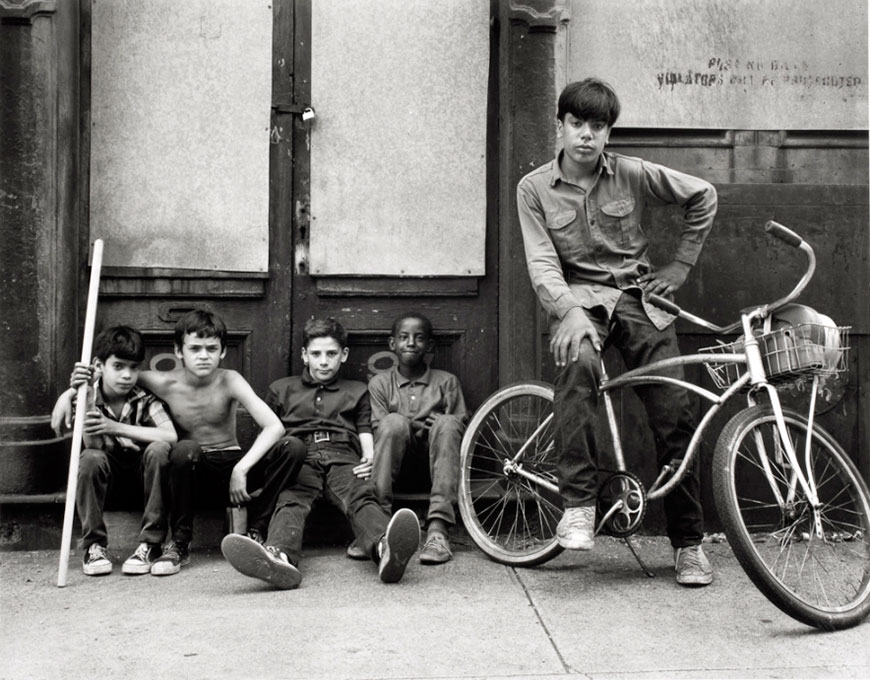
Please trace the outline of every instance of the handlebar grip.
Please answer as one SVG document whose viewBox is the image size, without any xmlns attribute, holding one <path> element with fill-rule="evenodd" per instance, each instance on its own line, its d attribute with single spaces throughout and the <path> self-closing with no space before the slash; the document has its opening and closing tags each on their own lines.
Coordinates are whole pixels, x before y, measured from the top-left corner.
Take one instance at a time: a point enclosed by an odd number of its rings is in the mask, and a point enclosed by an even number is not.
<svg viewBox="0 0 870 680">
<path fill-rule="evenodd" d="M 765 231 L 793 247 L 800 247 L 804 240 L 797 234 L 786 227 L 772 220 L 765 224 Z"/>
<path fill-rule="evenodd" d="M 682 309 L 674 303 L 666 299 L 655 294 L 649 294 L 647 298 L 650 303 L 663 310 L 674 315 L 679 315 Z"/>
</svg>

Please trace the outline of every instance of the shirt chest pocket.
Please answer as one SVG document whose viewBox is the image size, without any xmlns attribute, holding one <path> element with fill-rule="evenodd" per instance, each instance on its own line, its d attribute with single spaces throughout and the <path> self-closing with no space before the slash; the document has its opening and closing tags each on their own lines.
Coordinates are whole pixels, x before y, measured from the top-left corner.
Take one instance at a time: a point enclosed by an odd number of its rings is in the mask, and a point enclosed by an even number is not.
<svg viewBox="0 0 870 680">
<path fill-rule="evenodd" d="M 626 197 L 600 204 L 600 220 L 602 232 L 610 241 L 628 248 L 636 238 L 639 232 L 639 222 L 636 213 L 636 202 L 634 198 Z"/>
<path fill-rule="evenodd" d="M 577 256 L 583 252 L 583 245 L 581 231 L 577 223 L 578 213 L 576 209 L 569 209 L 546 214 L 546 226 L 558 253 L 563 260 Z"/>
</svg>

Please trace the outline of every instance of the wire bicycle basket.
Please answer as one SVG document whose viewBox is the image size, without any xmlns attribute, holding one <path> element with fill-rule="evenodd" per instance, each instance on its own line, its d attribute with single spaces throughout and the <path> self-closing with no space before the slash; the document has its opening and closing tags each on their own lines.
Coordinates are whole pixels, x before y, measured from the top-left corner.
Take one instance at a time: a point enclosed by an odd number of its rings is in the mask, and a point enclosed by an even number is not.
<svg viewBox="0 0 870 680">
<path fill-rule="evenodd" d="M 815 323 L 804 323 L 793 326 L 788 326 L 757 335 L 768 382 L 772 384 L 785 385 L 799 382 L 817 375 L 825 378 L 846 372 L 848 368 L 847 356 L 850 348 L 848 334 L 851 326 L 831 326 Z M 710 363 L 704 364 L 717 388 L 725 390 L 736 381 L 745 370 L 743 364 L 730 363 Z M 745 352 L 742 337 L 735 341 L 698 349 L 700 353 L 727 354 Z"/>
</svg>

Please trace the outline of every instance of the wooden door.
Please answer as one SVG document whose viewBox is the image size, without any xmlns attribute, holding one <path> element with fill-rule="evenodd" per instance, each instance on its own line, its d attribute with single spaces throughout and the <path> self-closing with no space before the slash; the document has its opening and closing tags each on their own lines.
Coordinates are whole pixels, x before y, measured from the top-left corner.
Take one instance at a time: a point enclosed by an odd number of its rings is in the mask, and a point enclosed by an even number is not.
<svg viewBox="0 0 870 680">
<path fill-rule="evenodd" d="M 434 326 L 436 343 L 430 365 L 452 372 L 460 378 L 469 407 L 474 408 L 496 388 L 498 367 L 497 318 L 497 264 L 496 249 L 497 177 L 495 105 L 497 80 L 492 77 L 496 63 L 493 58 L 489 76 L 487 130 L 487 206 L 485 227 L 486 233 L 485 275 L 462 277 L 395 277 L 361 276 L 317 277 L 310 272 L 307 258 L 311 225 L 309 217 L 311 167 L 309 149 L 309 128 L 305 122 L 296 117 L 293 132 L 294 161 L 292 246 L 295 254 L 292 275 L 292 345 L 291 367 L 294 373 L 301 371 L 301 332 L 305 320 L 315 316 L 332 316 L 341 321 L 349 331 L 350 356 L 345 368 L 345 376 L 362 380 L 393 365 L 386 341 L 393 321 L 398 314 L 411 310 L 421 312 L 430 318 Z M 295 87 L 292 100 L 297 110 L 318 103 L 311 101 L 311 43 L 305 37 L 311 35 L 311 0 L 296 0 Z M 370 88 L 389 88 L 389 83 L 371 82 Z M 432 243 L 431 248 L 449 248 L 449 244 Z M 335 245 L 352 249 L 352 242 Z"/>
</svg>

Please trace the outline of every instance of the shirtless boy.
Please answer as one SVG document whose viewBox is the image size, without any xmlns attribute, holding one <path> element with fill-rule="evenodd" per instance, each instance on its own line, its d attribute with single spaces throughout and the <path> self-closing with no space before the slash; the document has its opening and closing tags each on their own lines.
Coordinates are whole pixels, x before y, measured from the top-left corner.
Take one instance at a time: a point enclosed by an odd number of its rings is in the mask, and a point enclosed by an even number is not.
<svg viewBox="0 0 870 680">
<path fill-rule="evenodd" d="M 175 352 L 182 364 L 172 371 L 142 371 L 138 381 L 166 404 L 177 429 L 179 440 L 170 450 L 169 485 L 169 517 L 172 539 L 151 567 L 151 574 L 161 576 L 179 573 L 181 566 L 189 563 L 189 546 L 192 536 L 194 497 L 194 471 L 199 483 L 219 481 L 233 505 L 247 504 L 249 529 L 265 533 L 278 494 L 289 482 L 301 463 L 292 459 L 284 447 L 274 446 L 284 434 L 284 427 L 280 420 L 239 373 L 233 370 L 220 368 L 220 363 L 226 354 L 226 327 L 219 315 L 200 309 L 186 313 L 177 323 L 174 332 Z M 236 412 L 240 404 L 262 430 L 246 453 L 241 450 L 236 433 Z M 78 363 L 73 375 L 72 387 L 89 378 L 90 368 Z M 63 395 L 56 408 L 66 408 L 65 418 L 69 422 L 71 408 L 62 402 L 72 391 Z"/>
</svg>

